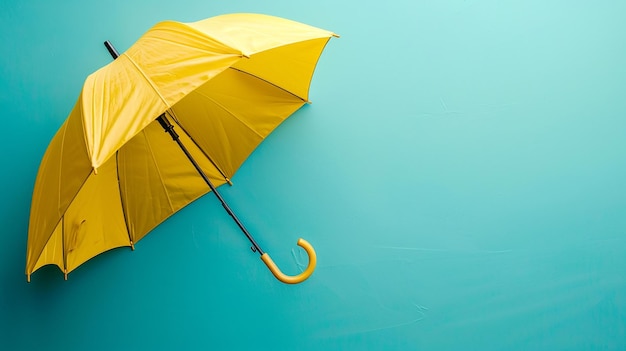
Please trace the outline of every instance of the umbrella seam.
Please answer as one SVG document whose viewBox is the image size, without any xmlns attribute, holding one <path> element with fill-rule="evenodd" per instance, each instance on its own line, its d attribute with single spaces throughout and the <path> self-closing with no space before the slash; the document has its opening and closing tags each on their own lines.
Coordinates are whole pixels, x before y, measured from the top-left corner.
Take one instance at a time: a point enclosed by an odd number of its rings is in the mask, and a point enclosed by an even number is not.
<svg viewBox="0 0 626 351">
<path fill-rule="evenodd" d="M 63 155 L 63 151 L 65 143 L 65 139 L 67 130 L 67 123 L 64 123 L 63 133 L 63 137 L 61 143 L 61 147 L 59 161 L 59 170 L 63 169 L 63 162 L 64 160 Z M 57 203 L 57 208 L 58 210 L 61 206 L 61 198 L 60 193 L 61 195 L 62 181 L 61 172 L 59 172 L 58 189 L 58 193 L 59 195 Z"/>
<path fill-rule="evenodd" d="M 311 102 L 307 99 L 309 98 L 304 98 L 270 81 L 264 78 L 244 70 L 231 66 L 229 68 L 236 71 L 249 75 L 275 87 L 295 97 L 296 97 L 306 103 Z"/>
<path fill-rule="evenodd" d="M 219 172 L 227 181 L 231 176 L 226 175 L 226 174 L 218 164 L 213 159 L 199 144 L 191 135 L 185 128 L 177 117 L 175 112 L 173 108 L 172 108 L 165 112 L 170 115 L 179 128 L 187 135 L 192 142 L 210 162 Z"/>
<path fill-rule="evenodd" d="M 247 123 L 239 118 L 239 117 L 230 110 L 221 104 L 219 103 L 211 97 L 197 90 L 193 91 L 189 93 L 191 94 L 195 93 L 200 95 L 211 101 L 217 106 L 228 113 L 230 115 L 236 120 L 246 127 L 254 133 L 259 137 L 263 139 L 264 137 Z"/>
<path fill-rule="evenodd" d="M 120 202 L 127 232 L 130 244 L 131 246 L 134 242 L 132 236 L 128 218 L 126 210 L 125 202 L 123 194 L 126 194 L 126 192 L 122 190 L 122 185 L 120 177 L 119 156 L 119 150 L 115 153 L 116 172 L 117 182 L 120 195 Z M 126 181 L 124 184 L 124 189 L 126 189 Z"/>
<path fill-rule="evenodd" d="M 149 153 L 156 168 L 159 179 L 165 193 L 171 211 L 174 211 L 174 207 L 164 182 L 164 178 L 161 173 L 159 168 L 158 163 L 155 157 L 155 153 L 154 153 L 149 139 L 146 134 L 145 129 L 142 132 L 146 141 L 146 144 L 149 150 Z"/>
<path fill-rule="evenodd" d="M 64 268 L 63 270 L 65 274 L 67 274 L 68 268 L 67 269 L 68 254 L 66 254 L 65 235 L 65 214 L 64 214 L 61 220 L 61 228 L 62 244 L 63 260 L 63 264 Z"/>
<path fill-rule="evenodd" d="M 61 228 L 61 241 L 62 246 L 61 249 L 62 255 L 63 271 L 67 273 L 67 259 L 65 249 L 65 215 L 71 204 L 70 202 L 61 216 L 60 220 Z M 65 145 L 66 135 L 68 127 L 66 124 L 64 129 L 60 156 L 59 167 L 60 171 L 62 168 L 64 158 L 63 157 L 63 150 Z M 59 193 L 57 209 L 61 207 L 61 183 L 62 185 L 61 174 L 59 176 Z M 38 260 L 41 258 L 41 255 L 46 248 L 51 239 L 54 234 L 54 228 L 45 244 L 42 249 L 39 255 Z M 85 182 L 83 182 L 80 187 L 76 194 L 80 191 Z M 85 124 L 81 123 L 83 126 Z"/>
<path fill-rule="evenodd" d="M 154 82 L 148 77 L 148 76 L 130 56 L 123 52 L 122 56 L 125 56 L 133 65 L 149 84 L 155 92 L 164 103 L 167 107 L 168 109 L 172 107 L 171 106 L 161 93 Z"/>
</svg>

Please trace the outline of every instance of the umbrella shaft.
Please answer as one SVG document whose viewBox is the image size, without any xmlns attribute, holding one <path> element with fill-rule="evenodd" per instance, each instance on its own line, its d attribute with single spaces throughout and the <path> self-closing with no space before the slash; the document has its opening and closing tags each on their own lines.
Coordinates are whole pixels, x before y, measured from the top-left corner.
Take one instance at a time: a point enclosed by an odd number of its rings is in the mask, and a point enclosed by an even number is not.
<svg viewBox="0 0 626 351">
<path fill-rule="evenodd" d="M 167 133 L 169 133 L 172 138 L 179 146 L 200 175 L 220 202 L 224 208 L 252 244 L 252 250 L 262 255 L 264 254 L 263 250 L 259 246 L 240 220 L 238 218 L 209 179 L 197 162 L 190 153 L 185 146 L 180 140 L 179 136 L 174 129 L 174 127 L 165 116 L 163 113 L 156 119 Z"/>
</svg>

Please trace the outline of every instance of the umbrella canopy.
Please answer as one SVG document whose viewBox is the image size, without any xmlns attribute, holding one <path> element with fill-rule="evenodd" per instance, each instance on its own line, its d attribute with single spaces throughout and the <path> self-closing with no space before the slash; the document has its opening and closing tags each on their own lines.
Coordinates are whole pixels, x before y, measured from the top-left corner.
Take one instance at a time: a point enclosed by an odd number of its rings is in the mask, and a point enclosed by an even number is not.
<svg viewBox="0 0 626 351">
<path fill-rule="evenodd" d="M 308 101 L 309 85 L 320 54 L 333 33 L 281 18 L 254 14 L 234 14 L 215 17 L 193 23 L 163 22 L 156 25 L 115 61 L 93 73 L 86 80 L 76 105 L 51 142 L 43 157 L 35 183 L 29 225 L 26 270 L 27 277 L 46 264 L 56 264 L 66 275 L 90 258 L 115 247 L 133 246 L 158 224 L 211 189 L 197 172 L 203 172 L 211 183 L 217 186 L 227 183 L 251 152 L 284 120 Z M 185 155 L 156 121 L 159 115 L 169 119 L 177 129 L 189 155 Z M 186 157 L 196 159 L 198 170 Z"/>
</svg>

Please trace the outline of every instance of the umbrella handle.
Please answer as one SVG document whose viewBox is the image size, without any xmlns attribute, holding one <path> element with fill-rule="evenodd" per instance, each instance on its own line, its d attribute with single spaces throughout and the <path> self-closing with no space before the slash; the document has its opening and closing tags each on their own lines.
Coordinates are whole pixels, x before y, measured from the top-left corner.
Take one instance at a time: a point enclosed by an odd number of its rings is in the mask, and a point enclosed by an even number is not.
<svg viewBox="0 0 626 351">
<path fill-rule="evenodd" d="M 290 276 L 286 275 L 278 268 L 269 255 L 270 254 L 265 253 L 260 257 L 275 277 L 280 281 L 287 284 L 296 284 L 300 283 L 308 278 L 313 272 L 315 268 L 317 260 L 315 251 L 309 242 L 301 238 L 297 242 L 297 244 L 304 249 L 307 253 L 309 257 L 309 262 L 307 268 L 303 272 L 299 274 L 294 276 Z"/>
</svg>

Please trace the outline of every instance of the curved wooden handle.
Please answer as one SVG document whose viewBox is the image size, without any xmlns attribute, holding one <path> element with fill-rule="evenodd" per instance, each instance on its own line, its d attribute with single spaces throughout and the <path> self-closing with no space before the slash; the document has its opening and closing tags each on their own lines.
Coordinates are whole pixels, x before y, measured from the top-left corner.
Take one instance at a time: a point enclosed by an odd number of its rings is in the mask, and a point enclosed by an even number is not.
<svg viewBox="0 0 626 351">
<path fill-rule="evenodd" d="M 295 276 L 290 276 L 286 275 L 278 268 L 269 255 L 270 254 L 265 253 L 260 257 L 275 277 L 280 281 L 287 284 L 296 284 L 300 283 L 310 277 L 314 270 L 317 263 L 316 254 L 313 248 L 310 243 L 305 240 L 301 238 L 296 243 L 306 251 L 309 257 L 309 262 L 307 268 L 301 273 Z"/>
</svg>

